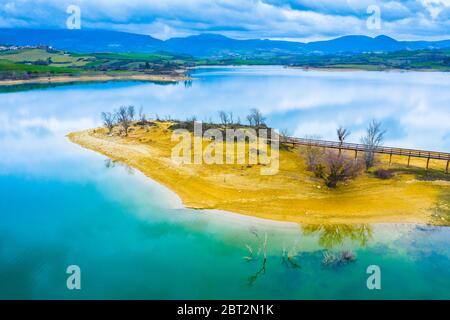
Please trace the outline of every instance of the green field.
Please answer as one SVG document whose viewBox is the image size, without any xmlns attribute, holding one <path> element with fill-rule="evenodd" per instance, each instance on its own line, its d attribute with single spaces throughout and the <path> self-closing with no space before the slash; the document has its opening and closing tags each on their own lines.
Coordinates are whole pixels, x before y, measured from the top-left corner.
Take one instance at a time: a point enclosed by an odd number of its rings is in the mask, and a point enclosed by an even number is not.
<svg viewBox="0 0 450 320">
<path fill-rule="evenodd" d="M 273 64 L 294 66 L 308 68 L 320 68 L 359 69 L 373 71 L 378 71 L 395 69 L 410 70 L 423 70 L 450 71 L 450 50 L 419 50 L 415 51 L 401 51 L 389 53 L 346 54 L 324 55 L 319 55 L 269 54 L 265 53 L 254 56 L 242 56 L 235 58 L 212 60 L 203 60 L 201 64 L 240 65 L 268 65 Z"/>
<path fill-rule="evenodd" d="M 51 61 L 50 66 L 59 67 L 77 67 L 86 65 L 92 57 L 88 56 L 75 56 L 68 53 L 63 52 L 59 51 L 49 51 L 42 49 L 24 49 L 11 52 L 0 52 L 0 59 L 7 60 L 18 64 L 35 63 L 40 61 L 44 62 Z"/>
<path fill-rule="evenodd" d="M 450 71 L 450 50 L 432 50 L 402 51 L 387 53 L 320 55 L 281 54 L 265 52 L 248 56 L 242 55 L 233 58 L 199 59 L 190 56 L 163 52 L 150 54 L 136 53 L 99 53 L 81 54 L 42 48 L 34 48 L 32 49 L 24 49 L 0 51 L 0 80 L 24 79 L 55 74 L 66 75 L 98 74 L 139 73 L 172 75 L 189 67 L 205 65 L 280 65 L 309 68 L 361 69 L 371 71 L 379 71 L 392 69 Z"/>
<path fill-rule="evenodd" d="M 193 58 L 187 56 L 162 53 L 152 54 L 130 53 L 99 53 L 85 54 L 71 53 L 42 48 L 34 48 L 32 49 L 22 49 L 7 51 L 0 51 L 0 79 L 27 79 L 40 76 L 55 74 L 75 75 L 88 74 L 120 74 L 127 73 L 134 74 L 139 73 L 162 74 L 171 74 L 176 70 L 187 66 L 194 65 L 195 62 Z"/>
</svg>

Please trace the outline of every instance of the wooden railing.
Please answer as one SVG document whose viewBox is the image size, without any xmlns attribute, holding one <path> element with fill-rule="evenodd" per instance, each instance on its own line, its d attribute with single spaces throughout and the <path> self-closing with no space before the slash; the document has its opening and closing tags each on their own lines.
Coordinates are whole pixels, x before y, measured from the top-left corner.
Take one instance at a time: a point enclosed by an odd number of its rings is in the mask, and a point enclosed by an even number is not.
<svg viewBox="0 0 450 320">
<path fill-rule="evenodd" d="M 345 150 L 355 151 L 355 157 L 359 151 L 364 152 L 370 152 L 391 155 L 399 155 L 408 157 L 408 166 L 410 157 L 427 159 L 427 170 L 430 159 L 441 160 L 447 161 L 446 173 L 448 173 L 450 158 L 450 153 L 433 151 L 411 149 L 381 146 L 373 148 L 369 148 L 367 145 L 361 144 L 331 141 L 312 139 L 306 139 L 290 137 L 280 137 L 280 142 L 295 145 L 301 145 Z"/>
</svg>

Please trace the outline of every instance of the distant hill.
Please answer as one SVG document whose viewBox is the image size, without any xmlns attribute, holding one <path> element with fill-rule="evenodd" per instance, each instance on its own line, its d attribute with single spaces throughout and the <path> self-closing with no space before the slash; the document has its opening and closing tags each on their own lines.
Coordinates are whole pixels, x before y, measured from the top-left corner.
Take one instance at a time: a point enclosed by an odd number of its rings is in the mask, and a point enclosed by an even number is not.
<svg viewBox="0 0 450 320">
<path fill-rule="evenodd" d="M 352 35 L 330 40 L 305 43 L 298 42 L 263 40 L 258 39 L 250 40 L 238 40 L 215 34 L 203 34 L 181 38 L 174 38 L 164 41 L 149 36 L 115 31 L 95 30 L 68 30 L 64 29 L 52 30 L 24 29 L 0 29 L 0 45 L 48 45 L 57 49 L 78 52 L 102 52 L 125 53 L 129 52 L 152 53 L 164 51 L 168 52 L 188 54 L 197 57 L 209 58 L 260 55 L 268 54 L 272 55 L 287 54 L 334 54 L 380 52 L 390 52 L 403 50 L 439 49 L 450 48 L 450 40 L 438 41 L 399 41 L 383 35 L 373 38 L 365 36 Z"/>
<path fill-rule="evenodd" d="M 173 38 L 164 42 L 166 46 L 166 50 L 189 54 L 194 56 L 201 57 L 227 56 L 240 55 L 249 55 L 264 52 L 277 52 L 300 53 L 304 53 L 304 43 L 284 41 L 258 40 L 236 40 L 221 35 L 211 34 L 199 34 L 201 35 L 191 36 L 183 38 Z"/>
<path fill-rule="evenodd" d="M 309 52 L 318 52 L 331 54 L 340 53 L 351 53 L 380 52 L 390 52 L 404 50 L 440 49 L 446 48 L 450 47 L 450 40 L 430 42 L 426 41 L 398 41 L 385 35 L 381 35 L 374 38 L 363 36 L 353 35 L 351 36 L 345 36 L 332 40 L 312 42 L 305 45 L 305 49 Z"/>
</svg>

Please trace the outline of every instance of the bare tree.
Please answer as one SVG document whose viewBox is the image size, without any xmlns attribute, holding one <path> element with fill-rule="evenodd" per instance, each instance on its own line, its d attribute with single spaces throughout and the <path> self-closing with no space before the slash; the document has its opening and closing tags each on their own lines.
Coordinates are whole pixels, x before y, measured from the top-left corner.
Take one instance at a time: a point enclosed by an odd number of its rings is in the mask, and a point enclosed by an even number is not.
<svg viewBox="0 0 450 320">
<path fill-rule="evenodd" d="M 254 126 L 254 121 L 252 115 L 247 115 L 246 118 L 250 126 Z"/>
<path fill-rule="evenodd" d="M 346 139 L 351 133 L 348 129 L 341 126 L 337 129 L 336 133 L 337 132 L 338 139 L 340 143 L 341 147 L 342 146 Z"/>
<path fill-rule="evenodd" d="M 128 106 L 127 110 L 128 116 L 130 121 L 133 121 L 135 116 L 135 107 L 131 105 L 129 106 Z"/>
<path fill-rule="evenodd" d="M 247 117 L 248 123 L 249 121 L 250 126 L 260 127 L 264 125 L 265 125 L 265 121 L 266 119 L 258 109 L 254 108 L 253 107 L 250 111 L 250 113 Z"/>
<path fill-rule="evenodd" d="M 368 127 L 367 126 L 366 135 L 361 140 L 365 147 L 366 148 L 364 158 L 365 156 L 365 162 L 366 170 L 370 169 L 374 165 L 375 161 L 375 154 L 374 150 L 382 144 L 386 131 L 382 129 L 382 124 L 376 120 L 372 120 Z"/>
<path fill-rule="evenodd" d="M 340 156 L 342 151 L 341 149 L 346 139 L 350 134 L 351 133 L 348 129 L 341 126 L 336 130 L 339 142 L 339 154 Z"/>
<path fill-rule="evenodd" d="M 117 112 L 116 110 L 116 116 L 117 120 L 122 127 L 126 136 L 128 136 L 128 130 L 131 125 L 131 121 L 130 117 L 129 108 L 124 107 L 126 106 L 121 106 Z"/>
<path fill-rule="evenodd" d="M 279 136 L 281 140 L 281 141 L 285 141 L 291 136 L 290 131 L 286 128 L 283 129 L 279 132 Z"/>
<path fill-rule="evenodd" d="M 197 122 L 198 119 L 196 115 L 192 115 L 194 116 L 188 117 L 186 118 L 186 122 L 193 122 L 191 123 Z"/>
<path fill-rule="evenodd" d="M 146 116 L 144 112 L 142 105 L 139 110 L 139 119 L 140 123 L 144 124 L 147 121 Z"/>
<path fill-rule="evenodd" d="M 228 112 L 228 116 L 229 122 L 230 125 L 234 123 L 234 117 L 233 112 L 229 111 L 231 112 Z"/>
<path fill-rule="evenodd" d="M 219 117 L 221 124 L 226 126 L 227 125 L 231 123 L 229 113 L 226 112 L 222 110 L 220 110 L 219 112 L 218 110 Z M 231 115 L 232 117 L 232 112 Z"/>
<path fill-rule="evenodd" d="M 115 115 L 110 112 L 102 112 L 101 116 L 103 121 L 104 126 L 108 129 L 108 134 L 111 134 L 113 129 L 115 125 Z"/>
</svg>

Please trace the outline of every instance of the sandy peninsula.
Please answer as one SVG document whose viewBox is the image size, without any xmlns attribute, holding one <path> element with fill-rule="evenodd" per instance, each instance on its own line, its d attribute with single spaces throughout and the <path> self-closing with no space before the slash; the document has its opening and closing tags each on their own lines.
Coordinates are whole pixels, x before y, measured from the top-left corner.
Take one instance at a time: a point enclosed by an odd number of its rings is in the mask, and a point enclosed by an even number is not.
<svg viewBox="0 0 450 320">
<path fill-rule="evenodd" d="M 144 81 L 167 82 L 174 82 L 181 81 L 190 80 L 190 78 L 182 75 L 176 75 L 172 76 L 166 75 L 133 74 L 115 75 L 111 75 L 104 74 L 100 75 L 93 75 L 71 76 L 62 76 L 40 77 L 30 79 L 20 80 L 0 80 L 0 86 L 11 86 L 29 84 L 50 84 L 67 83 L 90 82 L 122 81 L 128 80 L 133 81 Z"/>
<path fill-rule="evenodd" d="M 400 156 L 394 157 L 390 168 L 398 169 L 394 177 L 384 180 L 375 177 L 369 173 L 365 173 L 335 189 L 328 189 L 322 181 L 306 169 L 300 148 L 280 149 L 280 169 L 276 175 L 264 176 L 260 174 L 260 165 L 178 164 L 171 159 L 171 150 L 176 143 L 171 140 L 172 132 L 169 128 L 171 124 L 166 122 L 157 122 L 155 126 L 145 127 L 134 125 L 127 138 L 118 134 L 108 135 L 106 129 L 102 128 L 72 133 L 67 136 L 71 141 L 136 169 L 177 193 L 186 207 L 200 209 L 217 209 L 272 220 L 311 224 L 409 223 L 419 223 L 448 225 L 448 220 L 436 213 L 442 207 L 448 211 L 450 190 L 450 179 L 445 175 L 436 174 L 432 179 L 420 179 L 417 174 L 423 171 L 425 159 L 411 159 L 411 168 L 406 169 L 406 159 Z M 442 171 L 443 163 L 431 161 L 430 170 Z M 387 166 L 385 159 L 381 158 L 381 166 Z"/>
</svg>

